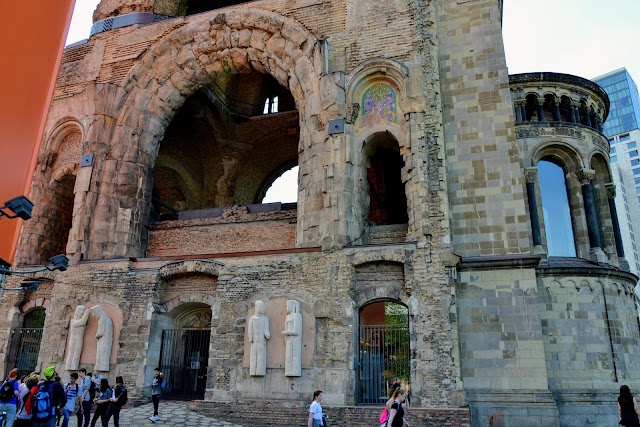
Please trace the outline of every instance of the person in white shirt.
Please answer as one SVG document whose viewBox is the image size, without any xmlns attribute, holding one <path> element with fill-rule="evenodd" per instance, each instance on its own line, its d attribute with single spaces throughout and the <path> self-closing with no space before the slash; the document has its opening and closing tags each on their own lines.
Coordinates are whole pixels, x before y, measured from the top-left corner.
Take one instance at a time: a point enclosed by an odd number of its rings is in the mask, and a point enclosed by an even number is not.
<svg viewBox="0 0 640 427">
<path fill-rule="evenodd" d="M 313 401 L 310 406 L 309 409 L 308 427 L 322 427 L 323 425 L 322 414 L 323 416 L 322 407 L 320 403 L 322 400 L 322 390 L 316 390 L 313 395 Z"/>
</svg>

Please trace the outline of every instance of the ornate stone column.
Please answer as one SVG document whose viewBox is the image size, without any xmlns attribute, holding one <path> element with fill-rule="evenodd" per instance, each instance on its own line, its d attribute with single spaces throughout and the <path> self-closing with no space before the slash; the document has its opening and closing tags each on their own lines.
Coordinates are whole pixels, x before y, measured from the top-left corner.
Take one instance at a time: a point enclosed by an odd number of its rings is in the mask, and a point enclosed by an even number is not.
<svg viewBox="0 0 640 427">
<path fill-rule="evenodd" d="M 526 109 L 526 104 L 525 102 L 521 102 L 520 105 L 521 114 L 522 118 L 522 122 L 527 122 L 529 121 L 527 116 Z"/>
<path fill-rule="evenodd" d="M 515 111 L 516 123 L 521 123 L 523 122 L 522 117 L 522 113 L 520 107 L 520 103 L 518 102 L 516 102 L 514 103 L 515 107 Z"/>
<path fill-rule="evenodd" d="M 589 127 L 593 128 L 594 126 L 592 124 L 590 116 L 590 113 L 587 107 L 585 114 L 586 124 Z"/>
<path fill-rule="evenodd" d="M 544 106 L 543 102 L 542 104 L 538 101 L 537 113 L 538 115 L 538 121 L 540 122 L 544 121 Z"/>
<path fill-rule="evenodd" d="M 583 124 L 582 121 L 579 106 L 577 105 L 573 105 L 572 108 L 573 108 L 576 120 L 575 123 L 582 124 Z"/>
<path fill-rule="evenodd" d="M 573 105 L 569 105 L 569 108 L 568 108 L 570 116 L 569 118 L 571 123 L 576 123 L 580 120 L 576 119 L 576 113 Z"/>
<path fill-rule="evenodd" d="M 558 100 L 554 99 L 553 104 L 552 113 L 553 117 L 553 121 L 561 121 L 560 109 Z"/>
<path fill-rule="evenodd" d="M 595 170 L 585 168 L 580 170 L 576 171 L 577 178 L 581 185 L 583 198 L 584 207 L 586 215 L 587 228 L 590 246 L 591 247 L 590 254 L 592 260 L 601 263 L 608 263 L 608 260 L 603 250 L 603 244 L 601 240 L 601 235 L 598 229 L 599 223 L 597 216 L 596 202 L 593 196 L 593 188 L 591 182 L 595 176 Z"/>
<path fill-rule="evenodd" d="M 630 271 L 629 265 L 625 258 L 624 249 L 620 230 L 619 223 L 615 201 L 616 193 L 616 188 L 614 183 L 607 183 L 605 187 L 607 194 L 608 203 L 611 216 L 615 242 L 619 266 L 626 271 Z"/>
<path fill-rule="evenodd" d="M 532 236 L 534 248 L 534 253 L 542 253 L 545 251 L 542 247 L 541 233 L 535 187 L 537 180 L 538 167 L 530 167 L 525 169 L 524 172 L 526 183 L 527 196 L 529 208 L 530 221 L 531 221 Z"/>
</svg>

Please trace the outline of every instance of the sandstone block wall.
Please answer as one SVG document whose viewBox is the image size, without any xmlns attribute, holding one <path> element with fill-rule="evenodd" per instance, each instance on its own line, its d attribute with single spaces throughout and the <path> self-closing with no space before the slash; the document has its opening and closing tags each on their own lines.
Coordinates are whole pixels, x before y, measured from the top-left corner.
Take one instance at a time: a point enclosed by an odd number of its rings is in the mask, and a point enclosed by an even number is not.
<svg viewBox="0 0 640 427">
<path fill-rule="evenodd" d="M 501 33 L 500 12 L 494 0 L 473 0 L 469 1 L 446 1 L 438 3 L 438 47 L 443 105 L 444 131 L 446 150 L 447 184 L 450 205 L 451 232 L 454 250 L 464 256 L 486 255 L 528 252 L 530 234 L 524 199 L 524 181 L 521 170 L 521 161 L 515 139 L 511 97 Z"/>
</svg>

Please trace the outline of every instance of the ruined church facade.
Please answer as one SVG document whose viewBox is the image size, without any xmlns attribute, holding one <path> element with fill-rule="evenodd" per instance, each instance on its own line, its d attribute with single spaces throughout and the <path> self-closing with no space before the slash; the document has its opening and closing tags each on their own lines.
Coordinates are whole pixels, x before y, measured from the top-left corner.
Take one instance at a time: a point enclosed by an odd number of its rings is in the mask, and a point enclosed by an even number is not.
<svg viewBox="0 0 640 427">
<path fill-rule="evenodd" d="M 402 0 L 380 3 L 358 0 L 259 0 L 246 2 L 177 0 L 102 0 L 95 12 L 91 38 L 65 49 L 29 197 L 35 203 L 32 220 L 24 223 L 15 266 L 39 264 L 61 252 L 72 260 L 68 271 L 47 274 L 36 291 L 3 294 L 0 309 L 2 366 L 37 370 L 54 363 L 64 379 L 70 327 L 77 306 L 102 307 L 113 323 L 113 344 L 105 377 L 123 376 L 133 396 L 143 396 L 154 367 L 161 367 L 167 378 L 167 397 L 195 399 L 194 409 L 249 425 L 265 425 L 275 417 L 303 424 L 312 390 L 323 389 L 324 403 L 344 426 L 373 425 L 392 382 L 408 387 L 416 425 L 584 426 L 617 423 L 616 393 L 621 383 L 640 388 L 640 346 L 638 317 L 633 290 L 637 277 L 628 272 L 618 230 L 607 140 L 601 131 L 609 109 L 609 98 L 599 86 L 579 77 L 550 73 L 508 75 L 501 35 L 501 2 L 494 0 Z M 252 375 L 248 326 L 256 301 L 262 301 L 269 324 L 265 375 Z M 287 301 L 297 301 L 302 321 L 300 375 L 285 374 Z M 263 203 L 267 190 L 283 172 L 298 166 L 297 203 Z M 97 320 L 89 315 L 79 365 L 93 371 L 97 355 Z M 565 202 L 556 216 L 547 197 L 554 182 Z"/>
</svg>

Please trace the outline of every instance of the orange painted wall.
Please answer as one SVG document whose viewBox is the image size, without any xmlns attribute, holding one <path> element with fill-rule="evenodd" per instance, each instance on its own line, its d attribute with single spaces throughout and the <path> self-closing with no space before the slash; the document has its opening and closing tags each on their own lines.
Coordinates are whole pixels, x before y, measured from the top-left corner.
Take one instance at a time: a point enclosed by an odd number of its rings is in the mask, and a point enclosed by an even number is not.
<svg viewBox="0 0 640 427">
<path fill-rule="evenodd" d="M 23 194 L 28 196 L 36 158 L 42 137 L 43 129 L 57 75 L 75 0 L 18 1 L 3 0 L 0 18 L 0 44 L 1 48 L 0 71 L 0 206 L 13 197 Z M 12 263 L 22 221 L 18 218 L 10 220 L 4 217 L 0 220 L 0 257 Z"/>
</svg>

